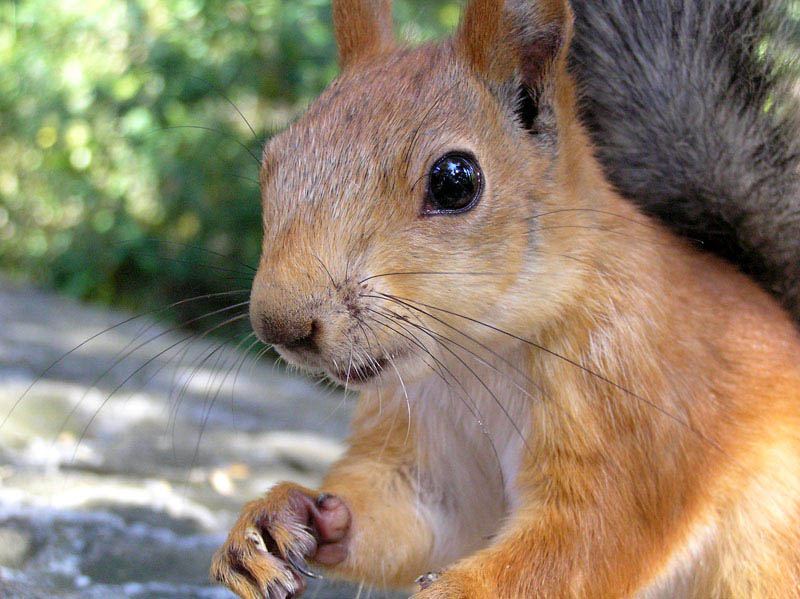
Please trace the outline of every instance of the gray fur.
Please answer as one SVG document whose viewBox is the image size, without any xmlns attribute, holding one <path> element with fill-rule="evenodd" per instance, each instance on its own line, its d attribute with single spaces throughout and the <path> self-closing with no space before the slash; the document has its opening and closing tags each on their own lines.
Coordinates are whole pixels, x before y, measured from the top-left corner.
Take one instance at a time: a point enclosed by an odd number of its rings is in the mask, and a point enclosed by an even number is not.
<svg viewBox="0 0 800 599">
<path fill-rule="evenodd" d="M 680 233 L 732 262 L 773 292 L 800 322 L 800 121 L 797 60 L 800 56 L 800 29 L 787 0 L 618 0 L 572 0 L 576 16 L 576 33 L 572 48 L 572 69 L 582 87 L 584 116 L 598 148 L 598 155 L 611 181 L 622 193 Z"/>
</svg>

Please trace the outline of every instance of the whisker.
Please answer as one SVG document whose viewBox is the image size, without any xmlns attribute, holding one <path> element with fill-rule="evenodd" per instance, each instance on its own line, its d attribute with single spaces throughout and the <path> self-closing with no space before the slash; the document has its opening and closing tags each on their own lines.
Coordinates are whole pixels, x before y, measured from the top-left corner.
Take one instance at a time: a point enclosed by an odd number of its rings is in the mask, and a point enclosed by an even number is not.
<svg viewBox="0 0 800 599">
<path fill-rule="evenodd" d="M 642 221 L 612 212 L 594 208 L 563 208 L 533 215 L 524 219 L 529 222 L 543 217 L 562 213 L 577 212 L 590 212 L 613 217 L 635 224 L 639 226 L 649 228 L 653 230 L 661 230 L 661 227 L 653 222 Z M 704 241 L 700 239 L 685 237 L 691 241 L 703 245 Z"/>
<path fill-rule="evenodd" d="M 312 253 L 312 257 L 318 262 L 323 270 L 327 275 L 330 281 L 333 288 L 337 288 L 338 287 L 330 271 L 323 261 L 314 253 Z"/>
<path fill-rule="evenodd" d="M 549 216 L 563 213 L 582 212 L 588 212 L 600 214 L 613 217 L 632 223 L 645 227 L 657 230 L 662 228 L 651 222 L 642 221 L 612 212 L 594 208 L 562 208 L 542 213 L 535 214 L 524 219 L 525 221 L 530 221 Z"/>
<path fill-rule="evenodd" d="M 180 406 L 187 390 L 193 379 L 205 363 L 219 348 L 217 348 L 204 358 L 201 363 L 197 366 L 198 357 L 189 367 L 191 373 L 180 388 L 175 396 L 175 407 L 171 411 L 168 426 L 172 432 L 173 446 L 173 454 L 176 458 L 176 449 L 174 445 L 175 433 Z M 236 316 L 208 329 L 194 339 L 192 344 L 201 340 L 220 328 L 227 325 L 240 320 L 249 314 L 245 314 Z M 190 350 L 190 346 L 186 346 L 178 363 L 173 372 L 173 382 L 170 389 L 169 398 L 171 398 L 176 384 L 175 378 L 182 369 L 183 361 Z"/>
<path fill-rule="evenodd" d="M 206 415 L 213 405 L 221 387 L 217 385 L 217 390 L 212 397 L 212 391 L 215 386 L 217 378 L 222 375 L 223 370 L 225 373 L 220 384 L 224 384 L 225 379 L 229 376 L 231 369 L 226 367 L 228 357 L 224 350 L 235 338 L 229 338 L 224 340 L 195 367 L 195 373 L 200 372 L 206 363 L 211 357 L 211 355 L 218 352 L 215 362 L 209 368 L 211 375 L 207 381 L 203 395 L 203 404 L 201 414 L 201 421 L 206 421 Z M 234 350 L 240 348 L 247 336 L 245 336 L 235 345 Z M 202 437 L 202 427 L 199 437 Z M 192 378 L 197 375 L 193 373 Z"/>
<path fill-rule="evenodd" d="M 252 348 L 260 342 L 256 337 L 250 344 L 243 353 L 235 373 L 231 389 L 230 403 L 231 413 L 231 425 L 234 430 L 237 430 L 236 423 L 235 396 L 235 389 L 242 368 L 246 362 L 247 357 L 251 354 Z M 246 339 L 249 339 L 255 337 L 255 333 L 251 332 Z"/>
<path fill-rule="evenodd" d="M 485 350 L 508 366 L 514 371 L 520 375 L 527 381 L 536 387 L 539 392 L 546 396 L 547 395 L 541 386 L 513 364 L 506 358 L 488 346 L 473 337 L 454 327 L 445 321 L 436 317 L 428 312 L 417 307 L 403 302 L 393 297 L 391 301 L 422 314 L 449 328 Z M 458 343 L 428 329 L 418 316 L 417 319 L 420 325 L 415 325 L 409 321 L 408 324 L 415 326 L 419 326 L 430 334 L 435 334 L 445 339 L 478 357 L 478 355 L 464 346 Z M 532 399 L 539 401 L 537 397 L 531 396 Z M 489 367 L 491 364 L 486 363 Z"/>
<path fill-rule="evenodd" d="M 506 408 L 496 395 L 491 389 L 475 371 L 472 367 L 471 367 L 458 355 L 444 344 L 439 345 L 447 351 L 461 363 L 476 380 L 489 394 L 495 403 L 500 409 L 519 437 L 527 449 L 529 453 L 533 454 L 532 450 L 529 445 L 523 433 Z"/>
<path fill-rule="evenodd" d="M 248 372 L 248 376 L 252 377 L 256 366 L 261 358 L 273 349 L 273 345 L 267 345 L 257 353 L 250 366 L 250 370 Z M 281 362 L 282 357 L 277 353 L 277 360 Z"/>
<path fill-rule="evenodd" d="M 440 377 L 447 387 L 450 394 L 453 390 L 451 384 L 442 372 L 443 369 L 462 390 L 465 395 L 457 394 L 458 397 L 475 420 L 483 434 L 490 443 L 498 465 L 502 486 L 505 487 L 505 476 L 502 468 L 502 464 L 496 444 L 485 424 L 485 419 L 475 401 L 461 382 L 448 367 L 444 364 L 409 331 L 407 336 L 388 325 L 375 321 L 380 326 L 384 327 L 409 340 L 431 358 L 438 366 L 438 372 L 424 358 L 420 357 L 424 364 Z M 407 330 L 394 318 L 383 317 Z M 468 403 L 464 395 L 469 398 L 472 404 Z"/>
<path fill-rule="evenodd" d="M 435 337 L 434 341 L 440 342 L 439 340 L 449 343 L 467 352 L 483 365 L 491 369 L 508 380 L 514 387 L 533 401 L 540 402 L 540 398 L 533 395 L 526 389 L 494 365 L 487 361 L 476 352 L 448 337 L 434 331 L 422 325 L 406 321 L 408 325 L 418 329 L 430 336 Z M 544 391 L 531 379 L 501 355 L 491 350 L 487 347 L 483 347 L 493 355 L 502 361 L 516 372 L 522 375 L 528 381 L 537 387 L 538 390 L 544 394 Z M 467 338 L 480 345 L 480 343 L 467 336 Z"/>
<path fill-rule="evenodd" d="M 257 180 L 250 177 L 248 177 L 234 173 L 229 173 L 228 176 L 232 177 L 251 183 L 260 188 L 261 183 Z"/>
<path fill-rule="evenodd" d="M 349 276 L 351 261 L 351 256 L 352 255 L 348 254 L 346 263 L 345 268 L 345 275 L 344 279 L 345 281 L 349 280 Z"/>
<path fill-rule="evenodd" d="M 367 332 L 368 330 L 372 333 L 373 337 L 377 337 L 375 331 L 370 328 L 358 315 L 354 314 L 353 317 L 360 329 L 364 335 L 365 342 L 370 353 L 374 353 L 371 346 Z"/>
<path fill-rule="evenodd" d="M 122 382 L 117 385 L 94 412 L 84 427 L 80 435 L 72 456 L 71 463 L 75 460 L 81 443 L 86 434 L 100 412 L 116 392 L 135 376 L 135 374 L 156 360 L 156 359 L 165 352 L 159 352 L 159 354 L 150 358 L 146 362 L 125 378 Z M 216 326 L 213 328 L 219 328 L 225 325 L 248 316 L 248 314 L 242 314 Z M 171 345 L 166 351 L 184 342 L 195 335 L 191 335 Z M 63 432 L 64 428 L 63 426 L 56 438 Z M 65 424 L 70 419 L 68 415 Z"/>
<path fill-rule="evenodd" d="M 370 276 L 358 282 L 359 285 L 374 279 L 393 276 L 435 275 L 440 276 L 501 276 L 509 273 L 501 272 L 502 273 L 479 272 L 436 271 L 412 271 L 404 272 L 400 271 L 398 272 L 389 272 Z"/>
<path fill-rule="evenodd" d="M 398 298 L 387 294 L 379 293 L 378 295 L 393 299 L 409 302 L 471 322 L 526 344 L 567 363 L 602 382 L 620 391 L 627 396 L 642 402 L 692 433 L 735 463 L 739 463 L 720 446 L 690 424 L 653 401 L 634 392 L 572 359 L 551 350 L 534 342 L 489 324 L 455 312 L 406 298 Z"/>
<path fill-rule="evenodd" d="M 545 391 L 543 387 L 503 356 L 490 347 L 439 318 L 415 306 L 393 299 L 392 302 L 424 315 L 452 330 L 489 353 L 522 377 L 534 387 L 548 402 L 544 402 L 539 398 L 535 396 L 509 376 L 498 368 L 485 360 L 474 351 L 459 343 L 447 337 L 428 328 L 420 318 L 416 315 L 417 324 L 410 321 L 405 321 L 410 325 L 423 331 L 429 336 L 435 336 L 454 345 L 467 352 L 480 362 L 505 378 L 517 389 L 530 399 L 542 406 L 548 412 L 553 406 L 574 423 L 576 422 L 574 415 L 567 411 Z M 434 341 L 441 343 L 436 338 Z"/>
<path fill-rule="evenodd" d="M 182 247 L 199 251 L 225 259 L 230 262 L 231 258 L 225 254 L 218 252 L 196 245 L 173 241 L 154 238 L 144 238 L 142 239 L 136 239 L 117 241 L 111 243 L 112 246 L 130 244 L 144 242 L 154 244 L 170 245 Z M 245 268 L 255 273 L 257 269 L 243 262 L 233 260 L 236 264 Z"/>
<path fill-rule="evenodd" d="M 196 358 L 189 368 L 190 372 L 177 392 L 174 402 L 175 406 L 170 412 L 170 417 L 168 421 L 168 428 L 171 434 L 173 459 L 178 460 L 177 446 L 175 442 L 176 438 L 176 431 L 180 407 L 183 401 L 183 398 L 187 395 L 189 387 L 202 368 L 205 363 L 210 359 L 223 347 L 229 343 L 229 340 L 223 340 L 201 358 Z M 209 392 L 210 381 L 204 393 Z M 204 401 L 203 414 L 205 411 L 205 404 L 207 397 Z M 191 342 L 193 343 L 200 339 L 196 338 Z M 185 351 L 181 361 L 185 355 Z M 167 432 L 165 429 L 165 436 Z"/>
<path fill-rule="evenodd" d="M 412 163 L 410 159 L 411 154 L 415 147 L 418 138 L 424 125 L 425 125 L 428 118 L 436 108 L 440 105 L 447 95 L 457 87 L 459 83 L 455 83 L 449 87 L 445 89 L 432 101 L 420 120 L 419 124 L 416 128 L 412 136 L 407 149 L 404 155 L 402 163 L 406 165 L 405 176 L 408 176 L 410 167 Z M 414 185 L 416 188 L 416 184 L 425 177 L 421 177 Z"/>
<path fill-rule="evenodd" d="M 262 151 L 264 149 L 260 139 L 247 119 L 235 103 L 216 86 L 212 83 L 200 77 L 191 75 L 189 77 L 202 82 L 210 89 L 211 89 L 216 93 L 230 105 L 242 119 L 252 134 L 256 142 L 258 142 Z"/>
<path fill-rule="evenodd" d="M 350 373 L 352 366 L 352 362 L 354 343 L 351 339 L 350 346 L 349 357 L 345 384 L 344 389 L 347 394 L 350 377 Z"/>
<path fill-rule="evenodd" d="M 408 416 L 406 436 L 404 443 L 407 443 L 409 437 L 410 437 L 412 414 L 411 404 L 405 384 L 393 360 L 389 359 L 389 363 L 393 368 L 402 388 L 407 408 Z M 384 355 L 388 358 L 389 354 L 385 350 L 377 337 L 376 338 L 376 342 Z M 377 375 L 377 368 L 376 373 Z"/>
<path fill-rule="evenodd" d="M 428 348 L 413 335 L 410 331 L 406 334 L 400 331 L 388 324 L 377 321 L 374 321 L 377 325 L 385 328 L 406 339 L 437 363 L 438 369 L 434 369 L 429 362 L 420 356 L 420 360 L 434 372 L 438 376 L 441 378 L 448 388 L 453 387 L 444 375 L 442 369 L 446 370 L 455 383 L 460 385 L 466 394 L 466 390 L 460 382 L 444 364 L 436 358 Z M 395 318 L 385 317 L 381 314 L 376 312 L 376 315 L 382 317 L 386 320 L 401 325 Z"/>
<path fill-rule="evenodd" d="M 231 306 L 213 311 L 178 324 L 161 332 L 153 337 L 137 345 L 132 349 L 126 352 L 113 361 L 111 365 L 93 380 L 82 396 L 66 417 L 59 434 L 63 432 L 66 425 L 72 416 L 76 413 L 83 401 L 91 390 L 106 376 L 117 366 L 140 349 L 158 339 L 196 321 L 247 305 L 250 302 L 243 302 Z M 138 372 L 145 366 L 143 365 L 136 369 L 131 376 L 135 375 Z M 194 336 L 193 335 L 181 341 L 182 342 Z M 148 363 L 152 362 L 153 358 L 147 362 Z M 159 357 L 163 352 L 158 353 Z"/>
<path fill-rule="evenodd" d="M 545 254 L 562 258 L 576 262 L 587 266 L 607 277 L 610 281 L 614 282 L 618 285 L 622 286 L 623 282 L 618 278 L 616 274 L 611 272 L 600 263 L 596 261 L 593 261 L 562 253 L 548 251 L 537 248 L 536 253 L 541 254 Z"/>
<path fill-rule="evenodd" d="M 261 163 L 260 158 L 254 154 L 250 148 L 239 140 L 234 136 L 223 131 L 208 127 L 193 125 L 175 125 L 158 128 L 144 134 L 146 135 L 150 135 L 158 132 L 181 129 L 191 129 L 202 130 L 215 133 L 233 141 L 248 153 L 260 167 Z"/>
<path fill-rule="evenodd" d="M 230 374 L 237 363 L 240 363 L 240 359 L 237 355 L 230 369 L 228 369 L 217 387 L 216 391 L 208 403 L 208 407 L 203 406 L 202 420 L 200 429 L 189 468 L 189 472 L 194 469 L 198 457 L 203 435 L 205 431 L 212 412 L 224 384 Z M 243 343 L 252 337 L 255 333 L 250 333 L 242 338 L 233 349 L 234 354 L 239 351 Z M 223 347 L 232 340 L 228 340 L 217 349 L 225 348 Z M 188 473 L 186 483 L 187 490 L 190 482 Z M 209 385 L 209 394 L 213 383 L 213 378 Z"/>
<path fill-rule="evenodd" d="M 139 387 L 142 389 L 147 388 L 160 373 L 170 366 L 177 355 L 167 358 L 158 368 L 154 369 L 152 373 L 144 378 Z M 124 400 L 126 404 L 136 393 L 136 390 L 132 390 L 130 394 Z M 166 356 L 166 353 L 161 355 Z"/>
<path fill-rule="evenodd" d="M 14 403 L 0 424 L 0 431 L 4 427 L 15 411 L 34 386 L 48 374 L 55 367 L 68 357 L 101 336 L 125 325 L 150 315 L 156 314 L 191 302 L 245 293 L 249 293 L 248 289 L 206 294 L 189 298 L 143 312 L 104 329 L 92 335 L 82 342 L 60 356 L 39 373 Z"/>
<path fill-rule="evenodd" d="M 511 363 L 504 357 L 468 335 L 454 328 L 454 330 L 485 349 L 527 380 L 551 402 L 544 402 L 539 398 L 535 396 L 494 365 L 487 361 L 477 353 L 463 345 L 445 336 L 430 329 L 422 324 L 418 324 L 405 320 L 407 324 L 425 333 L 446 350 L 455 356 L 453 352 L 443 345 L 442 341 L 452 344 L 468 353 L 480 363 L 508 380 L 514 388 L 530 399 L 536 402 L 548 411 L 553 407 L 574 423 L 579 424 L 574 415 L 565 410 L 562 406 L 546 393 L 541 386 Z M 445 322 L 440 320 L 426 312 L 421 312 L 448 327 L 453 328 Z M 514 424 L 513 420 L 506 414 L 509 422 Z M 394 314 L 394 321 L 398 318 Z"/>
<path fill-rule="evenodd" d="M 135 254 L 138 255 L 156 257 L 161 261 L 194 266 L 199 266 L 211 270 L 239 275 L 242 275 L 242 280 L 252 281 L 252 274 L 250 273 L 234 269 L 223 267 L 201 262 L 196 262 L 192 260 L 188 260 L 177 258 L 173 258 L 165 257 L 159 254 L 138 250 L 134 250 Z"/>
<path fill-rule="evenodd" d="M 625 237 L 636 241 L 644 245 L 649 245 L 667 247 L 673 247 L 670 243 L 658 241 L 648 238 L 644 238 L 629 234 L 623 231 L 618 231 L 607 227 L 587 225 L 553 225 L 529 229 L 528 233 L 536 233 L 550 230 L 567 229 L 577 229 L 598 231 L 611 234 Z"/>
</svg>

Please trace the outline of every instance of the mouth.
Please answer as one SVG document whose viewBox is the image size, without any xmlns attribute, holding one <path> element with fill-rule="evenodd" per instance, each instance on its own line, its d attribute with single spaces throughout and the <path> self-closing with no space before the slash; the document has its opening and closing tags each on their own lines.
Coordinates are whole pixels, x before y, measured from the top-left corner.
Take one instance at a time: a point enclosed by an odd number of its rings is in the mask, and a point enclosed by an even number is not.
<svg viewBox="0 0 800 599">
<path fill-rule="evenodd" d="M 305 369 L 318 372 L 322 371 L 327 373 L 332 380 L 343 385 L 352 387 L 366 384 L 379 378 L 387 368 L 391 366 L 404 356 L 404 352 L 395 353 L 378 357 L 371 357 L 366 361 L 355 362 L 351 360 L 347 368 L 337 368 L 330 364 L 324 366 L 319 362 L 329 362 L 318 356 L 310 357 L 293 351 L 283 347 L 276 346 L 279 352 L 287 361 Z"/>
<path fill-rule="evenodd" d="M 379 378 L 384 371 L 388 367 L 400 357 L 400 355 L 394 355 L 390 357 L 384 356 L 383 357 L 370 359 L 369 363 L 359 364 L 351 363 L 347 369 L 333 369 L 329 370 L 330 377 L 343 385 L 355 385 L 364 384 Z"/>
</svg>

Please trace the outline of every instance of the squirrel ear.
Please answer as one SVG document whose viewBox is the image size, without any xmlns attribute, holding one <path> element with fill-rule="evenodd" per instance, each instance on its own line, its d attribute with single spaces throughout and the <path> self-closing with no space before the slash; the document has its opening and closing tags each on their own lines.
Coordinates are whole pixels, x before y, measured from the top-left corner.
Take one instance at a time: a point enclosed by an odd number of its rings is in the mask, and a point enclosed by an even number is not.
<svg viewBox="0 0 800 599">
<path fill-rule="evenodd" d="M 466 8 L 456 39 L 456 47 L 472 66 L 492 83 L 501 87 L 511 82 L 531 89 L 539 89 L 555 69 L 563 67 L 567 48 L 572 32 L 572 13 L 566 0 L 473 0 Z"/>
<path fill-rule="evenodd" d="M 339 61 L 342 68 L 360 56 L 378 53 L 393 46 L 394 42 L 392 7 L 391 0 L 333 0 L 332 6 L 334 24 L 339 52 Z"/>
</svg>

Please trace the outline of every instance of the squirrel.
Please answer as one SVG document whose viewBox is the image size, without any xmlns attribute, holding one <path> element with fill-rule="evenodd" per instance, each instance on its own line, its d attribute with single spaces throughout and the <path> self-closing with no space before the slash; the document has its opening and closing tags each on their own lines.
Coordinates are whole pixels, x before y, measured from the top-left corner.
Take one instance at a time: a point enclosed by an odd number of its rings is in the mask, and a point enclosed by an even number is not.
<svg viewBox="0 0 800 599">
<path fill-rule="evenodd" d="M 314 564 L 331 576 L 415 591 L 414 599 L 800 598 L 800 239 L 798 122 L 784 3 L 752 0 L 469 0 L 453 38 L 412 48 L 395 41 L 390 0 L 333 0 L 341 74 L 298 121 L 266 144 L 260 176 L 265 242 L 251 293 L 250 316 L 255 333 L 289 362 L 361 392 L 347 449 L 316 490 L 282 482 L 246 506 L 211 564 L 211 577 L 245 599 L 298 597 Z"/>
</svg>

